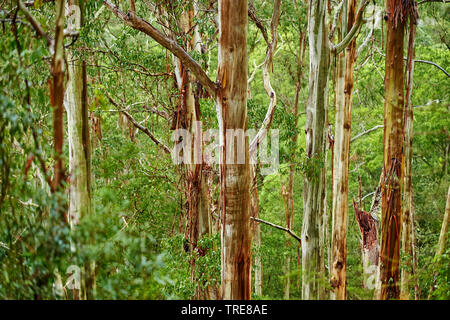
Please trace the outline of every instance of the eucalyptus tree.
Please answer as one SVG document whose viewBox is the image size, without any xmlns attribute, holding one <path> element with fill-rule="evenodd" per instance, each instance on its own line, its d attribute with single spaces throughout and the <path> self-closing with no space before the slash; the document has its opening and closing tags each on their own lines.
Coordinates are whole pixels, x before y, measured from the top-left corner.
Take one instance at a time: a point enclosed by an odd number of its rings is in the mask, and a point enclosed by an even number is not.
<svg viewBox="0 0 450 320">
<path fill-rule="evenodd" d="M 247 111 L 247 66 L 248 62 L 247 51 L 247 26 L 248 6 L 247 1 L 229 0 L 219 1 L 218 11 L 219 23 L 219 41 L 217 82 L 213 82 L 202 68 L 181 46 L 154 27 L 148 22 L 138 17 L 136 12 L 131 11 L 126 14 L 109 1 L 105 0 L 103 4 L 128 25 L 145 33 L 171 52 L 184 64 L 208 92 L 216 102 L 217 115 L 219 124 L 221 155 L 220 169 L 221 173 L 222 229 L 222 299 L 250 299 L 251 293 L 251 277 L 250 273 L 251 259 L 250 197 L 250 181 L 249 146 L 248 137 L 244 138 L 243 163 L 237 163 L 236 159 L 227 159 L 227 154 L 234 155 L 239 153 L 238 144 L 230 143 L 233 147 L 228 154 L 227 149 L 227 130 L 246 131 L 248 126 Z"/>
<path fill-rule="evenodd" d="M 398 299 L 400 295 L 399 281 L 400 273 L 399 267 L 400 261 L 400 246 L 402 210 L 402 195 L 404 184 L 403 148 L 404 104 L 404 78 L 403 57 L 405 28 L 407 20 L 413 1 L 387 0 L 385 17 L 387 29 L 386 42 L 385 73 L 384 133 L 383 148 L 383 167 L 384 177 L 382 203 L 380 261 L 380 278 L 379 299 Z"/>
<path fill-rule="evenodd" d="M 327 4 L 323 1 L 313 0 L 309 2 L 308 21 L 309 56 L 309 91 L 308 104 L 306 110 L 306 123 L 305 127 L 306 141 L 306 167 L 304 179 L 303 204 L 304 208 L 302 232 L 302 299 L 323 299 L 325 294 L 324 286 L 320 284 L 320 277 L 325 274 L 324 255 L 324 218 L 326 210 L 326 144 L 328 123 L 328 82 L 330 66 L 330 54 L 337 55 L 345 49 L 356 35 L 363 21 L 363 12 L 369 1 L 361 1 L 355 18 L 355 22 L 342 41 L 335 45 L 329 41 L 328 29 L 326 23 Z M 337 267 L 342 268 L 344 261 L 335 261 Z"/>
<path fill-rule="evenodd" d="M 81 217 L 91 212 L 91 189 L 90 156 L 91 158 L 88 115 L 87 79 L 86 62 L 77 57 L 75 50 L 67 50 L 67 56 L 68 66 L 67 70 L 68 78 L 66 93 L 66 106 L 68 129 L 69 159 L 69 173 L 70 177 L 69 192 L 69 219 L 72 226 L 76 225 Z M 84 0 L 73 0 L 69 6 L 68 19 L 71 23 L 68 24 L 68 32 L 79 32 L 83 24 L 84 16 Z"/>
</svg>

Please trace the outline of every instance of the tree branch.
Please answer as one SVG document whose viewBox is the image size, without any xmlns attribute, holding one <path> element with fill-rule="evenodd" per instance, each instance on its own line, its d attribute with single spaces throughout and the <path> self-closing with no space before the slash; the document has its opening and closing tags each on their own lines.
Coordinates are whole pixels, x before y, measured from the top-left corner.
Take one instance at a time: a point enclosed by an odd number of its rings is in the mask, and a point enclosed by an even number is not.
<svg viewBox="0 0 450 320">
<path fill-rule="evenodd" d="M 278 225 L 272 223 L 258 218 L 252 217 L 250 217 L 251 220 L 271 226 L 275 228 L 286 232 L 299 242 L 301 245 L 301 238 L 292 231 L 291 230 Z"/>
<path fill-rule="evenodd" d="M 249 153 L 250 159 L 255 152 L 257 145 L 264 139 L 271 124 L 275 110 L 277 101 L 276 93 L 272 87 L 270 81 L 270 71 L 272 68 L 272 64 L 273 54 L 276 48 L 277 42 L 277 29 L 281 14 L 281 0 L 275 0 L 274 3 L 273 13 L 271 21 L 271 28 L 272 38 L 270 43 L 268 44 L 267 49 L 266 56 L 263 67 L 263 77 L 264 87 L 266 92 L 270 99 L 269 106 L 262 124 L 257 134 L 250 144 L 249 149 Z"/>
<path fill-rule="evenodd" d="M 208 91 L 211 96 L 215 98 L 217 91 L 217 86 L 208 76 L 199 64 L 180 46 L 173 40 L 165 36 L 164 34 L 154 27 L 148 22 L 138 17 L 135 12 L 131 11 L 126 14 L 108 0 L 104 0 L 103 2 L 105 6 L 127 25 L 148 35 L 165 48 L 171 52 L 194 74 L 197 79 Z"/>
<path fill-rule="evenodd" d="M 437 64 L 431 61 L 419 59 L 414 59 L 414 62 L 425 63 L 425 64 L 429 64 L 434 66 L 440 70 L 448 77 L 450 77 L 450 74 L 443 68 Z M 376 50 L 381 56 L 385 57 L 385 54 L 381 52 L 379 48 L 376 48 Z M 407 57 L 402 58 L 406 61 L 407 61 Z"/>
<path fill-rule="evenodd" d="M 361 26 L 364 21 L 363 17 L 364 11 L 368 4 L 369 4 L 369 0 L 364 0 L 361 4 L 356 17 L 355 22 L 350 30 L 341 42 L 336 45 L 330 42 L 330 50 L 336 55 L 340 53 L 347 47 L 357 34 Z"/>
<path fill-rule="evenodd" d="M 257 17 L 256 12 L 256 11 L 252 2 L 249 2 L 248 5 L 248 16 L 255 24 L 260 30 L 268 46 L 270 43 L 268 37 L 266 28 L 264 26 L 259 18 Z"/>
<path fill-rule="evenodd" d="M 148 129 L 140 124 L 126 111 L 120 108 L 119 104 L 112 99 L 106 92 L 105 94 L 108 99 L 113 105 L 119 109 L 119 110 L 116 111 L 123 113 L 132 124 L 137 128 L 148 136 L 153 141 L 154 141 L 157 146 L 167 153 L 171 153 L 170 149 L 163 143 L 156 138 Z"/>
<path fill-rule="evenodd" d="M 439 2 L 445 4 L 446 4 L 450 3 L 450 1 L 442 0 L 423 0 L 419 2 L 418 1 L 418 5 L 424 4 L 427 3 L 431 3 L 435 2 L 435 3 Z"/>
<path fill-rule="evenodd" d="M 378 125 L 376 126 L 361 133 L 360 133 L 354 137 L 352 138 L 351 138 L 350 142 L 352 142 L 367 134 L 372 132 L 380 128 L 382 128 L 385 126 L 383 125 Z"/>
<path fill-rule="evenodd" d="M 47 44 L 51 49 L 53 46 L 53 40 L 44 30 L 40 24 L 31 14 L 26 7 L 22 1 L 18 0 L 17 2 L 20 9 L 25 15 L 26 19 L 29 21 L 33 28 L 36 32 L 38 36 L 38 37 L 42 37 L 46 39 Z"/>
</svg>

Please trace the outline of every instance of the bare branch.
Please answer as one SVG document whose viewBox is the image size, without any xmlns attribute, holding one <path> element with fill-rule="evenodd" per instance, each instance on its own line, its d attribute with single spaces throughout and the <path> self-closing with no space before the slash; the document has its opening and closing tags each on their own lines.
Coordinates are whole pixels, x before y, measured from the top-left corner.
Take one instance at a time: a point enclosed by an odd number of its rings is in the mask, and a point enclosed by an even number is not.
<svg viewBox="0 0 450 320">
<path fill-rule="evenodd" d="M 105 94 L 108 99 L 113 105 L 119 109 L 119 110 L 116 111 L 123 113 L 132 124 L 137 128 L 147 135 L 153 141 L 154 141 L 157 146 L 167 153 L 171 153 L 170 149 L 163 143 L 156 138 L 148 129 L 140 124 L 126 111 L 120 108 L 119 104 L 112 99 L 106 92 Z"/>
<path fill-rule="evenodd" d="M 255 24 L 260 30 L 268 46 L 270 43 L 268 37 L 266 28 L 264 26 L 259 18 L 257 17 L 256 12 L 256 11 L 252 2 L 249 2 L 248 5 L 248 15 L 249 17 Z"/>
<path fill-rule="evenodd" d="M 272 38 L 270 44 L 268 44 L 266 56 L 263 67 L 263 77 L 264 87 L 266 92 L 270 99 L 269 106 L 262 124 L 257 134 L 251 143 L 249 149 L 249 155 L 251 158 L 256 150 L 257 145 L 266 137 L 267 131 L 270 127 L 273 117 L 275 111 L 277 99 L 276 93 L 272 87 L 270 81 L 270 72 L 272 68 L 272 64 L 273 54 L 276 48 L 277 44 L 277 29 L 279 21 L 281 14 L 281 0 L 274 0 L 274 6 L 273 13 L 271 21 L 271 28 Z"/>
<path fill-rule="evenodd" d="M 44 30 L 40 24 L 31 14 L 26 7 L 22 1 L 18 0 L 17 2 L 20 9 L 25 15 L 26 19 L 29 21 L 33 28 L 36 32 L 38 36 L 38 37 L 42 37 L 46 39 L 47 44 L 51 49 L 53 46 L 53 40 Z"/>
<path fill-rule="evenodd" d="M 301 238 L 297 235 L 291 230 L 278 225 L 272 223 L 258 218 L 252 217 L 250 217 L 251 220 L 271 226 L 275 228 L 286 232 L 299 242 L 301 245 Z"/>
<path fill-rule="evenodd" d="M 450 74 L 443 68 L 437 64 L 431 61 L 419 59 L 414 59 L 414 62 L 425 63 L 425 64 L 429 64 L 434 66 L 440 70 L 448 77 L 450 77 Z M 385 54 L 381 52 L 379 48 L 376 48 L 376 51 L 381 55 L 384 57 L 385 57 Z M 406 61 L 407 61 L 407 57 L 402 58 Z"/>
<path fill-rule="evenodd" d="M 169 114 L 165 111 L 163 111 L 159 110 L 155 107 L 145 105 L 141 106 L 146 110 L 158 115 L 159 116 L 167 120 L 171 119 L 170 118 Z"/>
<path fill-rule="evenodd" d="M 419 2 L 418 1 L 418 5 L 424 4 L 427 3 L 435 3 L 439 2 L 445 4 L 446 4 L 450 3 L 450 1 L 446 0 L 423 0 Z"/>
<path fill-rule="evenodd" d="M 171 52 L 184 63 L 183 64 L 194 74 L 197 79 L 208 91 L 212 97 L 216 97 L 217 88 L 215 83 L 211 80 L 199 64 L 180 46 L 173 40 L 167 37 L 148 22 L 138 17 L 135 12 L 131 11 L 126 14 L 108 0 L 104 0 L 103 2 L 105 6 L 127 25 L 148 35 L 165 48 Z"/>
<path fill-rule="evenodd" d="M 382 128 L 385 126 L 383 125 L 378 125 L 376 126 L 361 133 L 360 133 L 354 137 L 352 138 L 351 138 L 350 142 L 352 142 L 367 134 L 368 134 L 380 128 Z"/>
</svg>

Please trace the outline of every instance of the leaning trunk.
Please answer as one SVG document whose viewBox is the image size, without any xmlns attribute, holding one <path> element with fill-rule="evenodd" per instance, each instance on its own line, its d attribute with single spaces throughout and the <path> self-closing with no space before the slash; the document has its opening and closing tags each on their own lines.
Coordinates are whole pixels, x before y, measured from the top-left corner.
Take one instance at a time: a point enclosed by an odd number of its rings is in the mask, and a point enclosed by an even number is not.
<svg viewBox="0 0 450 320">
<path fill-rule="evenodd" d="M 305 128 L 306 138 L 307 168 L 305 173 L 303 198 L 304 206 L 304 212 L 302 230 L 302 299 L 319 299 L 324 298 L 324 288 L 320 283 L 325 271 L 324 264 L 324 242 L 322 229 L 325 210 L 326 146 L 325 147 L 328 89 L 328 74 L 330 61 L 327 28 L 325 23 L 326 1 L 311 0 L 309 4 L 308 23 L 309 44 L 310 52 L 309 85 L 310 89 L 306 114 L 306 124 Z"/>
<path fill-rule="evenodd" d="M 250 216 L 250 183 L 249 144 L 248 139 L 245 135 L 248 125 L 247 112 L 247 79 L 248 67 L 247 44 L 247 21 L 248 5 L 246 0 L 219 0 L 219 24 L 218 81 L 220 85 L 216 101 L 218 114 L 221 149 L 221 198 L 223 202 L 222 209 L 222 267 L 221 271 L 222 285 L 222 299 L 251 299 L 251 239 Z M 227 131 L 231 133 L 230 140 L 227 136 Z M 237 133 L 237 145 L 234 138 Z"/>
</svg>

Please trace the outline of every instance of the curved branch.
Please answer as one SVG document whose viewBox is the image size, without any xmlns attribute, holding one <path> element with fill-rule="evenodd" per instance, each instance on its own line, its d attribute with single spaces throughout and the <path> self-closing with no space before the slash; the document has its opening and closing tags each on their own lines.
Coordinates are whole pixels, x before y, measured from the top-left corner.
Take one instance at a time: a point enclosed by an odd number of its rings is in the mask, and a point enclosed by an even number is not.
<svg viewBox="0 0 450 320">
<path fill-rule="evenodd" d="M 266 56 L 263 67 L 263 77 L 264 87 L 266 92 L 270 99 L 269 106 L 262 124 L 257 134 L 250 144 L 249 149 L 249 154 L 250 158 L 254 155 L 257 145 L 266 137 L 267 131 L 271 124 L 275 110 L 277 100 L 276 93 L 271 85 L 270 80 L 270 71 L 272 68 L 272 64 L 273 54 L 276 48 L 277 42 L 277 29 L 279 21 L 281 14 L 281 0 L 274 0 L 274 6 L 273 13 L 271 23 L 271 27 L 272 39 L 270 44 L 268 44 Z"/>
<path fill-rule="evenodd" d="M 119 104 L 112 99 L 106 92 L 105 94 L 108 99 L 113 105 L 119 109 L 119 110 L 116 111 L 123 113 L 132 124 L 138 129 L 147 135 L 151 140 L 155 142 L 155 144 L 159 147 L 165 152 L 169 154 L 171 153 L 170 149 L 163 143 L 156 138 L 148 129 L 140 124 L 126 111 L 120 108 Z"/>
<path fill-rule="evenodd" d="M 363 18 L 364 11 L 368 4 L 369 4 L 369 0 L 364 0 L 361 4 L 356 17 L 355 22 L 350 30 L 341 42 L 336 45 L 330 43 L 330 50 L 336 55 L 342 52 L 350 43 L 355 37 L 357 34 L 363 22 L 365 22 Z"/>
<path fill-rule="evenodd" d="M 250 217 L 251 220 L 271 226 L 275 228 L 286 232 L 299 242 L 301 245 L 301 238 L 292 231 L 291 230 L 278 225 L 272 223 L 258 218 L 252 217 Z"/>
<path fill-rule="evenodd" d="M 360 133 L 354 137 L 352 138 L 351 138 L 350 142 L 352 142 L 361 137 L 376 130 L 380 128 L 382 128 L 385 126 L 383 125 L 378 125 L 376 126 L 361 133 Z"/>
<path fill-rule="evenodd" d="M 448 77 L 450 77 L 450 74 L 443 68 L 437 64 L 431 61 L 419 59 L 414 59 L 414 62 L 425 63 L 425 64 L 429 64 L 434 66 L 440 70 Z M 381 52 L 379 48 L 376 48 L 376 51 L 381 55 L 384 57 L 385 57 L 385 54 Z M 407 57 L 402 58 L 406 61 L 407 61 Z"/>
<path fill-rule="evenodd" d="M 127 25 L 148 35 L 165 48 L 171 52 L 194 74 L 197 79 L 208 91 L 212 97 L 216 97 L 217 88 L 215 83 L 211 80 L 201 66 L 180 46 L 173 40 L 167 37 L 148 22 L 137 16 L 135 12 L 131 11 L 126 14 L 108 0 L 104 0 L 103 2 L 105 6 Z"/>
<path fill-rule="evenodd" d="M 447 71 L 437 64 L 431 61 L 424 60 L 420 60 L 419 58 L 419 60 L 415 59 L 414 62 L 416 62 L 428 64 L 432 65 L 439 69 L 448 77 L 450 77 L 450 75 Z M 405 58 L 404 58 L 405 60 L 407 59 Z"/>
</svg>

